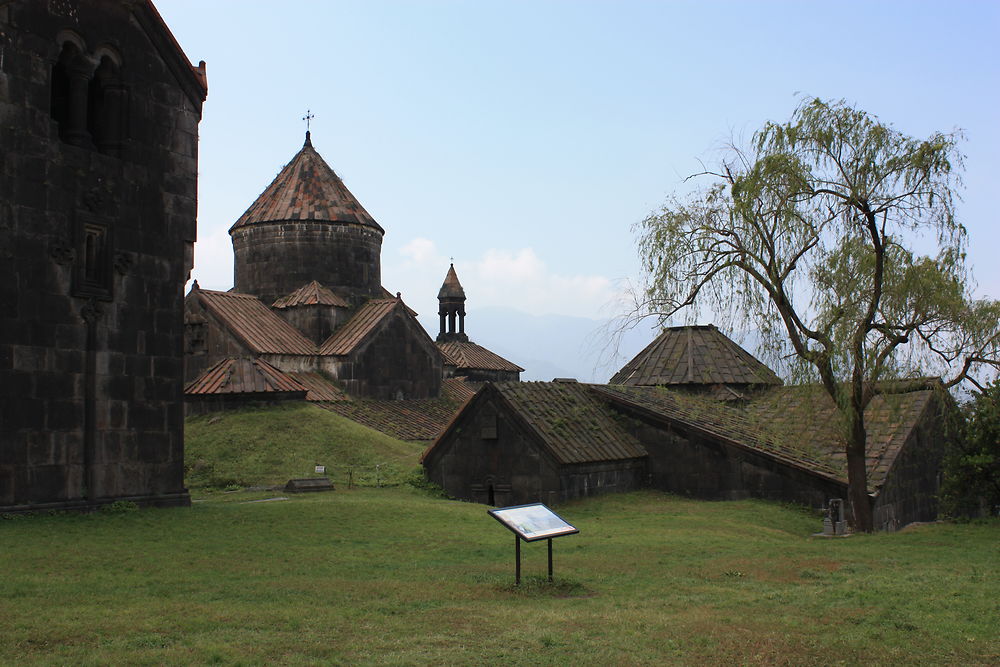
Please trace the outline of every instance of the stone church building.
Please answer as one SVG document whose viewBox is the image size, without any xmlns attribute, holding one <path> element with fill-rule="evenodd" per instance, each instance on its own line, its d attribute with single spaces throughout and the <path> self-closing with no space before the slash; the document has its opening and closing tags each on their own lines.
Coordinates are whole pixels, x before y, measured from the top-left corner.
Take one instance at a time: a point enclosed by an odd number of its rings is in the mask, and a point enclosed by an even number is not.
<svg viewBox="0 0 1000 667">
<path fill-rule="evenodd" d="M 832 498 L 848 498 L 845 449 L 835 405 L 820 386 L 784 386 L 773 372 L 713 326 L 668 328 L 603 386 L 564 381 L 488 384 L 467 402 L 421 459 L 429 478 L 453 497 L 495 505 L 560 502 L 598 494 L 650 488 L 706 499 L 766 498 L 821 508 Z M 935 519 L 946 410 L 955 409 L 939 379 L 921 379 L 880 392 L 866 410 L 869 496 L 877 529 L 892 530 L 911 522 Z"/>
<path fill-rule="evenodd" d="M 237 404 L 240 396 L 257 401 L 267 394 L 274 400 L 295 395 L 286 389 L 299 382 L 309 400 L 331 402 L 338 400 L 411 401 L 437 398 L 448 379 L 464 378 L 473 383 L 489 380 L 518 381 L 522 368 L 469 340 L 465 330 L 465 294 L 452 265 L 439 292 L 440 331 L 436 341 L 429 336 L 399 293 L 391 294 L 381 283 L 381 247 L 384 231 L 312 145 L 308 130 L 303 146 L 230 229 L 234 251 L 235 288 L 226 292 L 201 289 L 196 281 L 185 300 L 186 393 L 191 411 L 222 403 L 213 396 L 225 395 L 225 404 Z M 240 358 L 263 361 L 267 366 L 246 367 L 254 385 L 219 376 L 219 366 Z"/>
<path fill-rule="evenodd" d="M 193 68 L 150 0 L 6 0 L 0 3 L 0 310 L 0 513 L 48 509 L 87 508 L 125 498 L 141 504 L 177 505 L 190 503 L 183 481 L 183 292 L 192 264 L 196 227 L 198 127 L 207 90 L 205 64 Z"/>
</svg>

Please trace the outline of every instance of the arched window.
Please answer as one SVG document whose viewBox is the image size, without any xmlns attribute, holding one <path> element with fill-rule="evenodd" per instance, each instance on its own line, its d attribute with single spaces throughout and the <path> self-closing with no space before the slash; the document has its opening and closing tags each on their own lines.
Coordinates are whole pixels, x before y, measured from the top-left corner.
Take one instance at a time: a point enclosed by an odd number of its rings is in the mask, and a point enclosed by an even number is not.
<svg viewBox="0 0 1000 667">
<path fill-rule="evenodd" d="M 96 148 L 104 153 L 118 155 L 123 145 L 127 98 L 120 74 L 121 60 L 110 47 L 101 47 L 93 58 L 87 55 L 81 39 L 73 33 L 65 32 L 59 37 L 62 44 L 58 58 L 53 66 L 51 80 L 51 116 L 57 123 L 60 140 L 81 147 Z"/>
</svg>

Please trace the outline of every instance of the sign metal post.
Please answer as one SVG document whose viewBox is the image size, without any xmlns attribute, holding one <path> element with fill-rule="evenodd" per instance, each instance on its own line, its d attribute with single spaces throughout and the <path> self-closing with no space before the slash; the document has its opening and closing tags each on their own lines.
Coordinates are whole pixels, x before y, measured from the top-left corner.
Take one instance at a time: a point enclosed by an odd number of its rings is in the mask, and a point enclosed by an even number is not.
<svg viewBox="0 0 1000 667">
<path fill-rule="evenodd" d="M 521 541 L 530 542 L 545 539 L 547 543 L 548 565 L 548 581 L 553 582 L 553 557 L 552 538 L 579 533 L 579 530 L 564 520 L 543 504 L 531 504 L 487 510 L 489 514 L 514 533 L 515 537 L 515 582 L 518 587 L 521 582 Z"/>
</svg>

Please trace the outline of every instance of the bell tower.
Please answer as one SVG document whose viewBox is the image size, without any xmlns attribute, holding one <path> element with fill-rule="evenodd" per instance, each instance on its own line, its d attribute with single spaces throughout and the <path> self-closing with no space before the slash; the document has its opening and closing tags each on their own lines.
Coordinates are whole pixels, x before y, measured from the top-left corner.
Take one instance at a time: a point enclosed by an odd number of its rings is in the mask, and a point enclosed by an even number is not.
<svg viewBox="0 0 1000 667">
<path fill-rule="evenodd" d="M 439 305 L 440 331 L 436 339 L 439 342 L 468 342 L 469 340 L 464 330 L 465 305 L 466 297 L 463 288 L 459 281 L 452 263 L 438 295 Z"/>
</svg>

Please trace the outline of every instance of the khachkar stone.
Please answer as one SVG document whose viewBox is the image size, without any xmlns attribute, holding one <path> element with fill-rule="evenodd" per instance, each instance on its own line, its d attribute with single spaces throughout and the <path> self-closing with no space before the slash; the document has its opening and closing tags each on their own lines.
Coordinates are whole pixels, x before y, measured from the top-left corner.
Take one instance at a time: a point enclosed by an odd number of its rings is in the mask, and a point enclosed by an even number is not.
<svg viewBox="0 0 1000 667">
<path fill-rule="evenodd" d="M 150 1 L 73 0 L 69 1 L 10 0 L 0 3 L 0 103 L 5 120 L 0 126 L 0 393 L 0 513 L 49 509 L 86 508 L 119 500 L 164 506 L 190 503 L 183 479 L 183 287 L 190 271 L 196 226 L 197 130 L 207 90 L 204 65 L 192 67 Z"/>
<path fill-rule="evenodd" d="M 258 198 L 230 229 L 235 254 L 234 279 L 236 292 L 255 295 L 268 306 L 314 280 L 345 298 L 354 306 L 374 297 L 382 296 L 380 265 L 381 245 L 384 231 L 352 194 L 333 170 L 314 149 L 308 130 L 304 145 Z"/>
</svg>

